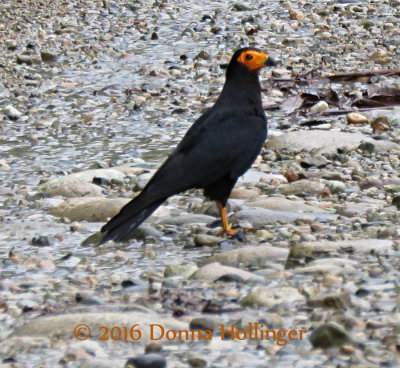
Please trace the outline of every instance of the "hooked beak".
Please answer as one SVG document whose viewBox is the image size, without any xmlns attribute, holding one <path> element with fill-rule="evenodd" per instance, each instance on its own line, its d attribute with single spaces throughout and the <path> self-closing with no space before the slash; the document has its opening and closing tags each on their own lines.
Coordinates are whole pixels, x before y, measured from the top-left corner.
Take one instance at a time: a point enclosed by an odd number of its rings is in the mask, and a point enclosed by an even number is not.
<svg viewBox="0 0 400 368">
<path fill-rule="evenodd" d="M 275 60 L 271 57 L 268 57 L 265 62 L 264 65 L 267 66 L 276 66 L 277 64 Z"/>
</svg>

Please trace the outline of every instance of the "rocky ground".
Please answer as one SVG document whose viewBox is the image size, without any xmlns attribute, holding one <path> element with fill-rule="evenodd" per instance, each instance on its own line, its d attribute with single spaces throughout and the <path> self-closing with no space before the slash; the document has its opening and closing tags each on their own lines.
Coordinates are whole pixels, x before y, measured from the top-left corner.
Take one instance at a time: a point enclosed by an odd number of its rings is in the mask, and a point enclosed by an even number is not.
<svg viewBox="0 0 400 368">
<path fill-rule="evenodd" d="M 399 68 L 399 0 L 372 1 L 264 2 L 161 1 L 89 0 L 57 1 L 35 0 L 23 1 L 3 0 L 0 5 L 0 178 L 0 311 L 1 367 L 163 367 L 166 360 L 168 367 L 396 367 L 400 365 L 399 211 L 400 205 L 400 109 L 376 107 L 354 115 L 355 106 L 367 98 L 385 95 L 389 106 L 398 103 L 400 77 L 396 74 L 329 79 L 335 73 Z M 212 105 L 225 79 L 221 66 L 239 46 L 256 45 L 282 61 L 277 70 L 261 72 L 265 106 L 270 122 L 270 137 L 252 169 L 239 181 L 229 202 L 232 223 L 258 231 L 240 234 L 230 239 L 213 236 L 219 225 L 216 206 L 204 199 L 201 192 L 193 191 L 170 198 L 137 232 L 128 244 L 107 243 L 99 247 L 80 245 L 141 188 L 204 108 Z M 231 340 L 228 330 L 232 325 L 243 335 L 257 324 L 271 330 L 305 330 L 303 340 Z M 167 330 L 212 330 L 212 340 L 152 339 L 150 326 L 159 323 Z M 74 328 L 83 323 L 91 328 L 91 339 L 79 341 L 74 335 Z M 88 331 L 76 330 L 84 339 Z M 349 110 L 336 116 L 331 111 Z"/>
</svg>

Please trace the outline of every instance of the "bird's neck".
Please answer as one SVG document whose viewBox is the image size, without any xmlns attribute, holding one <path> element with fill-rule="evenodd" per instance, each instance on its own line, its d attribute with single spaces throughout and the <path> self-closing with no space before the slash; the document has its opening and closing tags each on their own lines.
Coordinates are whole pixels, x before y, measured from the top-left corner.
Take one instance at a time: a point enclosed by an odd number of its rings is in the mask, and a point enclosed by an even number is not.
<svg viewBox="0 0 400 368">
<path fill-rule="evenodd" d="M 254 105 L 256 107 L 262 107 L 261 92 L 261 88 L 257 72 L 253 72 L 251 73 L 232 73 L 228 75 L 224 86 L 217 103 L 220 104 L 228 104 L 232 106 Z"/>
</svg>

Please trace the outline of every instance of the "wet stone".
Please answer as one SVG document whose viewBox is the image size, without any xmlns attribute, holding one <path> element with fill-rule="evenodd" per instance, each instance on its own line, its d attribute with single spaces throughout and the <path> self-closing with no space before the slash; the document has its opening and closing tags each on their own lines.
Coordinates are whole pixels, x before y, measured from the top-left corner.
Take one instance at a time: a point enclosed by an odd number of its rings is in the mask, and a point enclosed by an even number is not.
<svg viewBox="0 0 400 368">
<path fill-rule="evenodd" d="M 206 234 L 196 234 L 194 238 L 194 242 L 197 247 L 208 246 L 217 246 L 222 240 L 222 238 L 220 237 L 215 236 Z"/>
<path fill-rule="evenodd" d="M 327 324 L 320 326 L 314 330 L 310 336 L 310 341 L 315 348 L 326 348 L 339 347 L 351 341 L 351 338 L 344 328 L 340 325 L 336 323 L 332 322 L 328 322 Z"/>
<path fill-rule="evenodd" d="M 165 368 L 167 365 L 166 359 L 162 356 L 157 354 L 151 353 L 152 354 L 147 354 L 138 356 L 133 358 L 129 358 L 125 365 L 125 368 Z"/>
<path fill-rule="evenodd" d="M 185 278 L 187 278 L 191 276 L 198 268 L 195 264 L 181 264 L 177 265 L 168 265 L 164 271 L 164 277 L 181 276 Z"/>
</svg>

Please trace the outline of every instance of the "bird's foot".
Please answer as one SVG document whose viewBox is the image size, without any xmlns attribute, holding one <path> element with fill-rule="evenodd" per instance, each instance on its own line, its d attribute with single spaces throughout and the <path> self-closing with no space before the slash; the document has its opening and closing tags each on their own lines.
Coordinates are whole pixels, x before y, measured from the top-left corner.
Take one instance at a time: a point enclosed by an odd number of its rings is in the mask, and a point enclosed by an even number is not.
<svg viewBox="0 0 400 368">
<path fill-rule="evenodd" d="M 216 236 L 221 236 L 225 234 L 228 236 L 232 236 L 236 234 L 240 229 L 232 229 L 231 225 L 226 229 L 222 229 L 222 230 L 215 233 L 213 234 Z"/>
<path fill-rule="evenodd" d="M 215 236 L 221 236 L 225 234 L 228 236 L 232 236 L 236 234 L 241 230 L 244 232 L 242 233 L 252 233 L 257 231 L 258 230 L 254 228 L 234 229 L 230 228 L 225 230 L 223 229 L 220 231 L 214 233 Z"/>
</svg>

